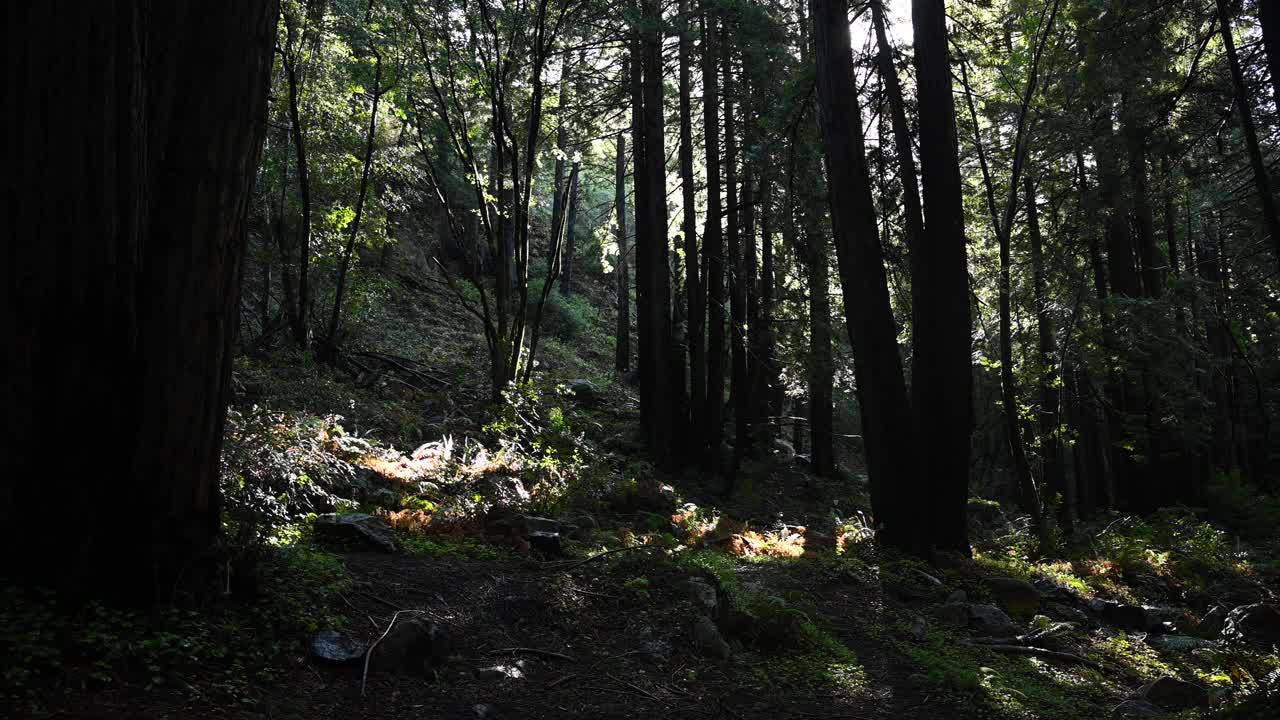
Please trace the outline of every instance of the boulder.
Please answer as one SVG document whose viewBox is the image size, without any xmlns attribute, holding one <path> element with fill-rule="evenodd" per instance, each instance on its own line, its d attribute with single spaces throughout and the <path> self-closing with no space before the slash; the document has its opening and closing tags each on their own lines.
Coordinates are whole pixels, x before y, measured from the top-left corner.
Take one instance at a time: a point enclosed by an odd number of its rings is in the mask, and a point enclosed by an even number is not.
<svg viewBox="0 0 1280 720">
<path fill-rule="evenodd" d="M 381 518 L 361 513 L 341 514 L 329 513 L 316 517 L 315 528 L 320 533 L 345 540 L 359 542 L 387 552 L 396 552 L 399 548 L 391 525 Z"/>
<path fill-rule="evenodd" d="M 933 609 L 931 613 L 934 617 L 945 624 L 959 627 L 963 627 L 967 625 L 969 621 L 969 605 L 961 600 L 957 602 L 949 602 Z"/>
<path fill-rule="evenodd" d="M 997 606 L 986 604 L 975 604 L 969 606 L 969 617 L 968 626 L 981 634 L 996 637 L 1002 637 L 1015 636 L 1019 634 L 1019 628 L 1008 615 Z"/>
<path fill-rule="evenodd" d="M 428 668 L 443 663 L 451 651 L 451 641 L 447 633 L 439 626 L 420 617 L 411 617 L 407 619 L 402 615 L 387 634 L 372 650 L 370 660 L 371 666 L 383 670 L 397 670 L 412 673 L 424 673 Z"/>
<path fill-rule="evenodd" d="M 1223 637 L 1230 640 L 1243 641 L 1264 648 L 1280 645 L 1280 608 L 1271 604 L 1258 603 L 1236 607 L 1227 615 L 1222 632 Z"/>
<path fill-rule="evenodd" d="M 727 660 L 731 654 L 730 646 L 724 639 L 714 621 L 705 615 L 701 615 L 694 621 L 693 630 L 693 639 L 695 648 L 703 655 L 721 660 Z"/>
<path fill-rule="evenodd" d="M 482 497 L 496 507 L 504 508 L 519 507 L 529 502 L 531 496 L 519 478 L 510 476 L 493 475 L 485 477 L 478 481 L 477 488 Z"/>
<path fill-rule="evenodd" d="M 561 537 L 558 532 L 532 531 L 525 535 L 524 539 L 529 543 L 529 549 L 545 558 L 564 558 L 565 554 L 561 542 Z"/>
<path fill-rule="evenodd" d="M 312 637 L 310 647 L 312 655 L 323 661 L 336 664 L 353 664 L 362 660 L 367 646 L 364 643 L 336 630 L 324 630 L 317 633 Z"/>
<path fill-rule="evenodd" d="M 574 379 L 568 380 L 563 383 L 565 394 L 582 403 L 593 403 L 599 399 L 599 392 L 595 385 L 589 381 L 584 379 Z"/>
<path fill-rule="evenodd" d="M 1209 694 L 1205 687 L 1173 677 L 1165 676 L 1149 682 L 1140 689 L 1138 695 L 1152 704 L 1165 708 L 1172 709 L 1191 707 L 1203 707 L 1209 705 Z"/>
<path fill-rule="evenodd" d="M 991 577 L 983 580 L 983 586 L 991 597 L 995 604 L 1012 616 L 1024 620 L 1029 619 L 1039 611 L 1041 603 L 1041 595 L 1039 590 L 1029 582 L 1009 577 Z"/>
<path fill-rule="evenodd" d="M 967 508 L 969 526 L 986 531 L 1003 527 L 1009 523 L 999 503 L 974 498 L 969 500 Z"/>
<path fill-rule="evenodd" d="M 1201 618 L 1199 623 L 1196 627 L 1195 632 L 1202 637 L 1211 639 L 1220 636 L 1223 630 L 1229 611 L 1225 606 L 1218 605 L 1213 607 Z"/>
<path fill-rule="evenodd" d="M 1152 618 L 1145 608 L 1138 606 L 1100 599 L 1095 599 L 1089 602 L 1089 608 L 1100 616 L 1103 621 L 1109 624 L 1126 629 L 1145 631 L 1151 630 L 1153 626 L 1158 626 L 1159 622 Z"/>
<path fill-rule="evenodd" d="M 963 589 L 959 589 L 952 592 L 947 596 L 946 601 L 948 603 L 963 603 L 967 602 L 967 594 Z"/>
</svg>

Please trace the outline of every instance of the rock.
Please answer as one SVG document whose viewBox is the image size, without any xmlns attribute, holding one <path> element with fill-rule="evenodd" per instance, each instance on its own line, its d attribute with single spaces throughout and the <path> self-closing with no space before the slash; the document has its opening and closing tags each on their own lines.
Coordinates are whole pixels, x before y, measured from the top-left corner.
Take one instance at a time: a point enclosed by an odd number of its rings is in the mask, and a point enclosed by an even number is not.
<svg viewBox="0 0 1280 720">
<path fill-rule="evenodd" d="M 1006 526 L 1008 521 L 999 503 L 973 498 L 968 502 L 967 510 L 969 526 L 984 530 L 990 530 Z"/>
<path fill-rule="evenodd" d="M 940 587 L 944 584 L 942 580 L 929 574 L 917 569 L 913 569 L 913 575 L 929 585 L 935 587 Z"/>
<path fill-rule="evenodd" d="M 371 666 L 384 670 L 398 670 L 413 673 L 423 673 L 431 666 L 441 664 L 451 651 L 451 641 L 447 633 L 439 626 L 420 617 L 406 617 L 403 614 L 383 639 L 373 649 L 371 655 Z"/>
<path fill-rule="evenodd" d="M 472 708 L 477 720 L 490 720 L 495 717 L 493 706 L 481 703 L 477 703 Z"/>
<path fill-rule="evenodd" d="M 1236 607 L 1227 615 L 1222 632 L 1223 637 L 1230 640 L 1243 641 L 1264 648 L 1280 645 L 1280 610 L 1274 605 L 1258 603 Z"/>
<path fill-rule="evenodd" d="M 595 385 L 589 381 L 584 379 L 566 380 L 563 384 L 566 394 L 580 402 L 587 403 L 593 403 L 599 399 L 599 392 Z"/>
<path fill-rule="evenodd" d="M 482 478 L 477 485 L 481 495 L 496 507 L 516 507 L 526 504 L 532 497 L 518 477 L 494 475 Z"/>
<path fill-rule="evenodd" d="M 1045 613 L 1054 618 L 1075 623 L 1081 626 L 1087 626 L 1091 627 L 1097 624 L 1088 614 L 1073 606 L 1058 602 L 1049 601 L 1044 604 L 1043 609 Z"/>
<path fill-rule="evenodd" d="M 724 639 L 716 625 L 709 617 L 702 615 L 695 620 L 693 628 L 693 635 L 694 645 L 702 655 L 722 660 L 727 660 L 731 654 L 730 646 Z"/>
<path fill-rule="evenodd" d="M 1073 588 L 1059 584 L 1046 578 L 1035 579 L 1032 584 L 1039 592 L 1043 601 L 1048 601 L 1068 603 L 1080 603 L 1082 598 L 1079 592 Z"/>
<path fill-rule="evenodd" d="M 557 532 L 534 531 L 525 535 L 524 539 L 529 543 L 530 550 L 539 554 L 545 558 L 564 558 L 565 554 L 561 544 L 561 535 Z"/>
<path fill-rule="evenodd" d="M 557 520 L 541 517 L 522 514 L 497 513 L 490 515 L 486 522 L 485 529 L 486 533 L 493 535 L 515 535 L 523 537 L 535 532 L 548 533 L 560 533 L 563 525 Z"/>
<path fill-rule="evenodd" d="M 1202 637 L 1213 639 L 1220 636 L 1224 627 L 1229 612 L 1226 607 L 1219 605 L 1213 607 L 1201 618 L 1199 623 L 1196 627 L 1196 633 Z"/>
<path fill-rule="evenodd" d="M 908 631 L 908 635 L 913 639 L 919 642 L 926 639 L 929 625 L 927 620 L 924 616 L 917 614 L 912 614 L 911 621 Z"/>
<path fill-rule="evenodd" d="M 719 605 L 717 594 L 715 588 L 702 578 L 690 578 L 684 581 L 682 587 L 688 597 L 692 600 L 695 607 L 701 614 L 710 617 L 716 617 Z"/>
<path fill-rule="evenodd" d="M 368 502 L 384 507 L 391 508 L 397 508 L 400 501 L 400 494 L 389 488 L 376 488 L 366 496 Z"/>
<path fill-rule="evenodd" d="M 366 543 L 386 552 L 397 552 L 398 546 L 393 529 L 385 520 L 371 515 L 360 513 L 344 514 L 328 513 L 317 517 L 315 526 L 318 531 L 348 540 L 354 540 Z"/>
<path fill-rule="evenodd" d="M 1039 590 L 1030 583 L 1022 580 L 1006 577 L 993 577 L 984 579 L 983 585 L 998 606 L 1014 617 L 1025 620 L 1030 618 L 1038 612 L 1041 602 L 1041 595 Z"/>
<path fill-rule="evenodd" d="M 512 680 L 519 680 L 525 678 L 525 660 L 518 660 L 512 663 L 496 665 L 479 669 L 476 674 L 478 679 L 493 682 L 500 682 Z"/>
<path fill-rule="evenodd" d="M 1172 677 L 1166 676 L 1149 682 L 1139 690 L 1139 696 L 1153 704 L 1165 708 L 1203 707 L 1209 705 L 1209 695 L 1207 690 L 1201 686 Z"/>
<path fill-rule="evenodd" d="M 985 604 L 975 604 L 969 606 L 969 617 L 968 626 L 981 634 L 996 637 L 1002 637 L 1015 636 L 1019 634 L 1019 628 L 1008 615 L 997 606 Z"/>
<path fill-rule="evenodd" d="M 357 663 L 363 659 L 366 648 L 365 644 L 338 631 L 332 630 L 324 630 L 315 634 L 311 641 L 311 653 L 317 658 L 326 662 L 341 664 Z"/>
<path fill-rule="evenodd" d="M 946 601 L 948 603 L 963 603 L 967 602 L 967 594 L 963 589 L 959 589 L 952 592 L 947 596 Z"/>
<path fill-rule="evenodd" d="M 1162 716 L 1166 714 L 1162 709 L 1141 697 L 1130 697 L 1114 708 L 1112 713 L 1114 717 L 1141 718 Z"/>
<path fill-rule="evenodd" d="M 962 602 L 949 602 L 945 604 L 933 609 L 931 614 L 936 618 L 945 624 L 959 627 L 963 627 L 967 625 L 969 621 L 969 604 Z"/>
<path fill-rule="evenodd" d="M 1148 614 L 1147 610 L 1139 606 L 1130 605 L 1117 602 L 1099 599 L 1095 599 L 1089 602 L 1089 608 L 1100 616 L 1104 622 L 1123 628 L 1144 631 L 1150 630 L 1152 626 L 1160 624 Z"/>
</svg>

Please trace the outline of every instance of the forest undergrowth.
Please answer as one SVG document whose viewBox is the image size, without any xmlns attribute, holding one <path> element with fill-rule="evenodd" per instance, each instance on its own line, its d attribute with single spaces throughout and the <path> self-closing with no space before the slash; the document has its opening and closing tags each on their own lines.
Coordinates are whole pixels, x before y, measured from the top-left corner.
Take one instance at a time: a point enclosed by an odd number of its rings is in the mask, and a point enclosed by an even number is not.
<svg viewBox="0 0 1280 720">
<path fill-rule="evenodd" d="M 1280 508 L 1251 494 L 1236 478 L 1220 478 L 1207 508 L 1168 508 L 1148 517 L 1101 514 L 1046 551 L 1024 517 L 977 498 L 969 504 L 974 557 L 943 557 L 936 568 L 876 546 L 864 477 L 854 465 L 832 479 L 817 478 L 783 448 L 742 463 L 730 493 L 710 473 L 662 473 L 641 452 L 634 428 L 635 392 L 588 343 L 611 318 L 558 309 L 543 371 L 493 411 L 468 369 L 473 329 L 422 292 L 366 336 L 370 349 L 409 369 L 330 369 L 298 355 L 246 356 L 235 371 L 239 397 L 228 419 L 223 473 L 225 550 L 219 592 L 198 605 L 178 596 L 155 614 L 137 615 L 94 604 L 68 609 L 38 590 L 9 590 L 2 609 L 5 703 L 26 715 L 78 717 L 657 717 L 683 711 L 711 717 L 907 717 L 1058 718 L 1166 714 L 1179 717 L 1268 717 L 1276 700 L 1280 658 L 1264 639 L 1276 626 L 1228 614 L 1234 608 L 1275 601 L 1280 582 L 1275 530 Z M 379 640 L 426 619 L 435 639 L 379 651 Z M 314 648 L 320 636 L 340 639 L 357 650 L 351 662 L 325 661 Z M 350 531 L 339 519 L 360 518 L 386 533 L 380 538 Z M 362 664 L 382 652 L 409 653 L 407 662 Z M 435 313 L 436 323 L 415 326 L 414 313 Z M 412 327 L 431 327 L 432 337 L 413 337 Z"/>
</svg>

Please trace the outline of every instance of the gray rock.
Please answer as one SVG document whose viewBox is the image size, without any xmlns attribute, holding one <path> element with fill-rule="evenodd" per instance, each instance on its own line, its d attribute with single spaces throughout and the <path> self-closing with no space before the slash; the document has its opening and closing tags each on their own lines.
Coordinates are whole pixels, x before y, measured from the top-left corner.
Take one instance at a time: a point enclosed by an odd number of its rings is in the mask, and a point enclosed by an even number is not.
<svg viewBox="0 0 1280 720">
<path fill-rule="evenodd" d="M 967 625 L 969 621 L 969 604 L 962 602 L 949 602 L 933 609 L 931 613 L 934 617 L 945 624 L 958 627 L 963 627 Z"/>
<path fill-rule="evenodd" d="M 1022 619 L 1029 619 L 1038 612 L 1041 602 L 1041 595 L 1039 590 L 1029 582 L 1009 577 L 991 577 L 984 580 L 983 585 L 997 605 L 1012 616 Z"/>
<path fill-rule="evenodd" d="M 1196 627 L 1196 633 L 1201 636 L 1207 638 L 1217 638 L 1222 632 L 1229 612 L 1226 607 L 1219 605 L 1211 608 L 1201 619 L 1199 623 Z"/>
<path fill-rule="evenodd" d="M 358 662 L 363 659 L 366 648 L 364 643 L 336 630 L 323 630 L 313 636 L 311 642 L 311 653 L 322 661 L 338 664 L 349 664 Z"/>
<path fill-rule="evenodd" d="M 694 621 L 693 634 L 694 645 L 700 653 L 706 656 L 726 661 L 731 655 L 730 645 L 724 639 L 715 623 L 703 614 Z"/>
<path fill-rule="evenodd" d="M 478 486 L 481 495 L 495 506 L 508 508 L 521 506 L 529 502 L 531 496 L 520 479 L 515 477 L 494 475 L 485 477 L 479 481 Z"/>
<path fill-rule="evenodd" d="M 975 500 L 970 500 L 967 507 L 968 520 L 971 527 L 975 527 L 984 530 L 990 530 L 1006 526 L 1008 521 L 1003 511 L 998 503 Z"/>
<path fill-rule="evenodd" d="M 1166 714 L 1164 710 L 1141 697 L 1130 697 L 1114 708 L 1112 713 L 1113 717 L 1136 718 L 1145 718 L 1162 716 Z"/>
<path fill-rule="evenodd" d="M 367 501 L 383 507 L 393 508 L 397 507 L 400 501 L 400 494 L 394 490 L 387 488 L 376 488 L 366 496 Z"/>
<path fill-rule="evenodd" d="M 1224 638 L 1245 642 L 1264 648 L 1280 645 L 1280 608 L 1269 604 L 1258 603 L 1236 607 L 1230 612 L 1225 621 L 1222 633 Z"/>
<path fill-rule="evenodd" d="M 371 515 L 360 513 L 344 514 L 328 513 L 317 517 L 315 527 L 321 533 L 349 540 L 360 541 L 387 552 L 397 552 L 398 546 L 394 531 L 385 520 Z"/>
<path fill-rule="evenodd" d="M 1104 622 L 1123 628 L 1144 631 L 1151 630 L 1153 625 L 1159 625 L 1158 621 L 1151 617 L 1145 608 L 1101 599 L 1095 599 L 1089 602 L 1089 608 L 1100 616 Z"/>
<path fill-rule="evenodd" d="M 690 578 L 683 582 L 683 589 L 688 597 L 692 600 L 695 607 L 701 614 L 710 617 L 716 617 L 719 605 L 716 590 L 705 580 L 701 578 Z"/>
<path fill-rule="evenodd" d="M 563 385 L 567 394 L 576 400 L 585 403 L 593 403 L 599 399 L 599 392 L 595 385 L 589 381 L 584 379 L 572 379 L 564 382 Z"/>
<path fill-rule="evenodd" d="M 925 640 L 927 636 L 929 625 L 927 620 L 924 616 L 913 613 L 908 631 L 908 635 L 913 639 L 919 642 Z"/>
<path fill-rule="evenodd" d="M 946 601 L 948 603 L 963 603 L 967 602 L 967 594 L 963 589 L 959 589 L 952 592 L 947 596 Z"/>
<path fill-rule="evenodd" d="M 450 653 L 452 644 L 448 634 L 439 626 L 420 617 L 411 617 L 407 619 L 403 614 L 383 639 L 373 648 L 370 659 L 371 666 L 383 670 L 398 670 L 411 673 L 423 673 L 429 668 L 443 663 Z"/>
<path fill-rule="evenodd" d="M 978 632 L 988 636 L 999 637 L 1015 636 L 1019 634 L 1019 628 L 1008 615 L 997 606 L 985 604 L 975 604 L 969 606 L 969 617 L 968 626 Z"/>
<path fill-rule="evenodd" d="M 1044 605 L 1043 611 L 1052 618 L 1072 622 L 1081 626 L 1092 627 L 1098 624 L 1093 618 L 1083 611 L 1073 606 L 1061 602 L 1047 601 Z"/>
<path fill-rule="evenodd" d="M 524 538 L 529 544 L 531 550 L 546 558 L 561 558 L 565 556 L 561 541 L 561 535 L 557 532 L 535 531 L 527 533 Z"/>
<path fill-rule="evenodd" d="M 913 569 L 913 575 L 921 580 L 926 584 L 935 587 L 940 587 L 944 584 L 942 580 L 934 576 L 917 569 Z"/>
<path fill-rule="evenodd" d="M 782 460 L 786 462 L 790 462 L 794 460 L 796 456 L 796 450 L 792 444 L 780 438 L 774 438 L 771 443 L 774 453 Z"/>
<path fill-rule="evenodd" d="M 1175 678 L 1166 676 L 1149 682 L 1139 690 L 1139 695 L 1146 700 L 1155 705 L 1165 708 L 1203 707 L 1209 705 L 1209 695 L 1207 690 L 1202 686 Z"/>
</svg>

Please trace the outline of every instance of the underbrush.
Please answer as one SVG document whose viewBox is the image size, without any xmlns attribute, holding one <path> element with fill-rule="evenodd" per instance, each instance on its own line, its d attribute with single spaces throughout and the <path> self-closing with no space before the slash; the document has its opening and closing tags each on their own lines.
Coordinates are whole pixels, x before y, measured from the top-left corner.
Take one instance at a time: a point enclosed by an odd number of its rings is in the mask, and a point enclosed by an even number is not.
<svg viewBox="0 0 1280 720">
<path fill-rule="evenodd" d="M 4 658 L 2 699 L 9 708 L 34 717 L 57 714 L 56 698 L 72 691 L 140 690 L 146 692 L 170 691 L 215 703 L 256 704 L 254 685 L 279 679 L 290 658 L 298 655 L 300 638 L 322 627 L 340 627 L 345 623 L 338 596 L 350 588 L 350 580 L 339 558 L 303 544 L 276 549 L 262 560 L 260 591 L 252 601 L 229 602 L 225 598 L 202 610 L 162 608 L 149 614 L 113 608 L 94 602 L 70 607 L 52 593 L 34 589 L 8 588 L 0 598 L 0 658 Z"/>
</svg>

